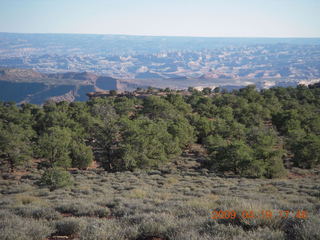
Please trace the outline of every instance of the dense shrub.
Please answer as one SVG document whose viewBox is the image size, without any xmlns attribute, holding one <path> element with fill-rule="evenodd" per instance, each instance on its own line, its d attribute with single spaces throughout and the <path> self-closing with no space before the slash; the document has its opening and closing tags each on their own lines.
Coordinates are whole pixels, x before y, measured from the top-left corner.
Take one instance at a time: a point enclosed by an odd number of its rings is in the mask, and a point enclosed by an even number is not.
<svg viewBox="0 0 320 240">
<path fill-rule="evenodd" d="M 312 168 L 320 164 L 320 136 L 318 136 L 314 134 L 306 136 L 299 141 L 295 143 L 292 151 L 295 153 L 294 162 L 297 166 L 304 168 Z"/>
<path fill-rule="evenodd" d="M 84 145 L 86 144 L 78 143 L 73 143 L 71 147 L 71 153 L 72 163 L 72 167 L 80 168 L 81 169 L 85 169 L 92 163 L 93 159 L 93 153 L 91 147 Z"/>
<path fill-rule="evenodd" d="M 94 98 L 85 103 L 47 102 L 42 108 L 28 103 L 18 107 L 11 103 L 0 103 L 0 157 L 12 170 L 26 163 L 31 157 L 46 158 L 47 167 L 76 167 L 84 169 L 89 165 L 94 157 L 105 169 L 113 171 L 132 170 L 136 168 L 148 168 L 163 164 L 178 156 L 192 144 L 196 142 L 207 148 L 202 157 L 206 157 L 206 151 L 209 155 L 208 167 L 220 171 L 227 171 L 245 176 L 275 178 L 286 174 L 283 162 L 285 158 L 288 166 L 292 163 L 301 168 L 315 168 L 320 162 L 319 152 L 320 144 L 319 88 L 315 85 L 308 87 L 285 88 L 279 87 L 258 91 L 254 85 L 230 92 L 217 90 L 213 92 L 206 88 L 202 92 L 189 88 L 191 96 L 180 95 L 178 91 L 165 90 L 159 95 L 156 89 L 149 89 L 144 92 L 151 95 L 144 98 L 135 97 L 131 94 L 120 96 L 113 92 L 114 96 L 103 98 Z"/>
<path fill-rule="evenodd" d="M 47 186 L 52 190 L 65 187 L 71 185 L 73 181 L 72 180 L 70 173 L 60 168 L 48 168 L 44 173 L 40 181 L 42 184 Z"/>
<path fill-rule="evenodd" d="M 40 137 L 38 142 L 40 151 L 41 151 L 41 156 L 47 158 L 49 162 L 52 167 L 71 167 L 71 159 L 69 155 L 69 148 L 71 141 L 71 133 L 70 129 L 57 127 L 51 127 Z"/>
<path fill-rule="evenodd" d="M 31 158 L 32 154 L 32 149 L 30 145 L 30 132 L 24 129 L 20 126 L 12 123 L 2 124 L 1 119 L 0 120 L 0 158 L 2 162 L 7 164 L 12 172 L 16 167 L 26 164 Z"/>
</svg>

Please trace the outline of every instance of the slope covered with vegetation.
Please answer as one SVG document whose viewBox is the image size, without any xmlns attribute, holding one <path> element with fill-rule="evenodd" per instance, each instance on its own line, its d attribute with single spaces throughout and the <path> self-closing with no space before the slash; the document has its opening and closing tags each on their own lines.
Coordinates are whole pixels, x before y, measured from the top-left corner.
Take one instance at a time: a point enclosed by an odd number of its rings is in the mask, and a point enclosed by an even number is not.
<svg viewBox="0 0 320 240">
<path fill-rule="evenodd" d="M 193 143 L 198 143 L 205 149 L 202 153 L 204 167 L 222 172 L 232 172 L 241 176 L 274 178 L 285 174 L 285 167 L 295 166 L 302 168 L 312 168 L 319 164 L 320 154 L 320 110 L 319 88 L 300 86 L 296 88 L 275 88 L 258 92 L 252 85 L 231 93 L 222 92 L 217 88 L 213 94 L 208 88 L 201 92 L 191 89 L 192 94 L 186 97 L 175 91 L 166 90 L 167 94 L 163 96 L 150 96 L 143 98 L 116 95 L 103 98 L 94 98 L 85 103 L 49 102 L 42 107 L 29 104 L 18 106 L 12 103 L 0 103 L 0 146 L 2 163 L 7 164 L 12 170 L 17 166 L 25 164 L 32 158 L 45 158 L 47 167 L 73 167 L 86 168 L 94 158 L 108 171 L 131 170 L 137 168 L 147 168 L 163 164 L 187 151 Z"/>
<path fill-rule="evenodd" d="M 1 167 L 0 190 L 0 239 L 12 240 L 41 239 L 143 240 L 258 239 L 319 239 L 319 200 L 320 120 L 320 89 L 315 86 L 291 88 L 275 88 L 258 92 L 252 85 L 238 91 L 229 92 L 205 89 L 201 92 L 189 88 L 190 94 L 168 90 L 146 97 L 117 95 L 115 91 L 107 97 L 93 98 L 86 102 L 61 103 L 48 102 L 43 106 L 28 104 L 18 106 L 13 103 L 0 103 L 0 151 Z M 220 219 L 211 219 L 213 211 L 235 211 L 236 218 Z M 267 218 L 250 218 L 242 214 L 251 211 L 260 214 L 270 210 L 274 215 Z M 91 168 L 93 159 L 103 168 Z"/>
</svg>

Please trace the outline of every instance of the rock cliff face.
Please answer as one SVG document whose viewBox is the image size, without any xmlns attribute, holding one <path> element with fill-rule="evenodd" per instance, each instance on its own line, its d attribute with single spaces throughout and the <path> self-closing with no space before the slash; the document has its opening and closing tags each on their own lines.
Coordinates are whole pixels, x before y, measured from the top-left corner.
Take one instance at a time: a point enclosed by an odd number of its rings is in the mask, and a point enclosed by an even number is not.
<svg viewBox="0 0 320 240">
<path fill-rule="evenodd" d="M 88 98 L 86 94 L 97 90 L 117 90 L 117 80 L 111 77 L 101 76 L 87 72 L 81 72 L 79 73 L 73 72 L 50 74 L 40 73 L 30 69 L 8 69 L 2 68 L 0 71 L 0 101 L 13 101 L 19 103 L 29 102 L 36 104 L 43 104 L 46 100 L 63 101 L 86 101 Z"/>
<path fill-rule="evenodd" d="M 109 77 L 102 77 L 102 76 L 96 79 L 96 87 L 103 90 L 117 90 L 117 80 Z"/>
</svg>

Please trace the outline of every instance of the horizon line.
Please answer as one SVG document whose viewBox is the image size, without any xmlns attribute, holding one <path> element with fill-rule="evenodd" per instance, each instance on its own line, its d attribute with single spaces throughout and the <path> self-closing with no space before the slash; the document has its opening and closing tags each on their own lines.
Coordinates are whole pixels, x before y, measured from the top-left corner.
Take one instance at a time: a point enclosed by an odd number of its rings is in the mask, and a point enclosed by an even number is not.
<svg viewBox="0 0 320 240">
<path fill-rule="evenodd" d="M 185 38 L 245 38 L 252 39 L 256 38 L 265 39 L 320 39 L 320 36 L 315 37 L 305 36 L 204 36 L 176 35 L 164 35 L 142 34 L 138 34 L 106 33 L 77 33 L 49 32 L 8 32 L 4 31 L 4 32 L 0 31 L 0 34 L 36 34 L 43 35 L 48 34 L 48 35 L 52 34 L 63 35 L 92 35 L 119 36 L 140 37 L 165 37 L 172 38 L 170 37 Z"/>
</svg>

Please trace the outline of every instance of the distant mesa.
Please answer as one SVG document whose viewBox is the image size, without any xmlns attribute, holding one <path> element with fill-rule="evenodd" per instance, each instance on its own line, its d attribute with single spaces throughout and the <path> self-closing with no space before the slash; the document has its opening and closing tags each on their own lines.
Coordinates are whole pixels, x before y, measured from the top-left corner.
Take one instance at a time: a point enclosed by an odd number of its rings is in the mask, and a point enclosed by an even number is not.
<svg viewBox="0 0 320 240">
<path fill-rule="evenodd" d="M 109 77 L 101 76 L 96 79 L 96 87 L 103 90 L 117 90 L 117 80 L 113 78 Z"/>
<path fill-rule="evenodd" d="M 164 76 L 168 77 L 173 80 L 187 80 L 189 79 L 185 76 L 181 76 L 172 74 L 167 74 Z"/>
<path fill-rule="evenodd" d="M 0 101 L 13 101 L 19 103 L 29 102 L 35 104 L 43 104 L 46 100 L 63 101 L 84 101 L 88 100 L 87 92 L 95 91 L 96 89 L 107 90 L 117 90 L 117 80 L 110 77 L 101 76 L 88 72 L 71 72 L 47 74 L 37 72 L 31 69 L 20 69 L 0 68 Z"/>
<path fill-rule="evenodd" d="M 10 80 L 17 79 L 15 80 L 26 79 L 37 79 L 46 78 L 47 76 L 38 72 L 34 71 L 31 69 L 14 69 L 4 68 L 0 68 L 0 80 Z"/>
<path fill-rule="evenodd" d="M 162 76 L 156 73 L 155 73 L 148 71 L 146 72 L 139 73 L 134 77 L 138 79 L 140 78 L 141 79 L 151 79 L 153 78 L 158 79 L 163 78 Z"/>
<path fill-rule="evenodd" d="M 154 88 L 163 89 L 167 88 L 179 90 L 191 87 L 202 89 L 205 87 L 219 86 L 223 89 L 230 91 L 241 88 L 249 84 L 255 84 L 258 89 L 267 88 L 277 86 L 295 86 L 299 84 L 308 85 L 319 82 L 319 79 L 298 81 L 236 81 L 232 85 L 232 81 L 225 80 L 231 76 L 220 74 L 220 78 L 211 79 L 207 74 L 199 74 L 193 78 L 182 77 L 177 75 L 172 78 L 166 78 L 149 71 L 141 73 L 144 78 L 116 79 L 111 77 L 98 75 L 94 73 L 88 72 L 44 73 L 37 72 L 31 69 L 20 69 L 0 68 L 0 101 L 13 101 L 19 103 L 23 103 L 27 102 L 37 104 L 43 104 L 46 100 L 63 101 L 86 101 L 91 97 L 102 96 L 106 96 L 110 95 L 110 90 L 116 90 L 118 94 L 125 96 L 130 96 L 129 91 L 133 91 L 138 88 L 142 88 L 146 89 L 150 86 Z M 316 83 L 313 87 L 318 87 L 320 83 Z M 142 98 L 147 95 L 139 95 Z"/>
<path fill-rule="evenodd" d="M 81 73 L 73 72 L 69 72 L 65 73 L 62 73 L 48 74 L 49 77 L 60 79 L 68 79 L 81 80 L 86 81 L 86 80 L 94 82 L 95 81 L 96 81 L 99 76 L 95 74 L 87 72 L 79 72 Z"/>
</svg>

